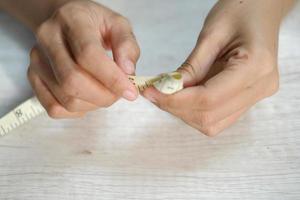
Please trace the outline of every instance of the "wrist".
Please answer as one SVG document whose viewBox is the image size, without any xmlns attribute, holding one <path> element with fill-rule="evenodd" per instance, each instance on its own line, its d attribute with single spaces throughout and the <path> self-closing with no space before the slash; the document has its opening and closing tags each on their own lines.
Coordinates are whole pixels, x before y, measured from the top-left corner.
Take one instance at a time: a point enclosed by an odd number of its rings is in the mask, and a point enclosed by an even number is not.
<svg viewBox="0 0 300 200">
<path fill-rule="evenodd" d="M 39 7 L 40 6 L 38 6 L 41 10 L 41 12 L 38 12 L 38 13 L 36 17 L 37 20 L 32 20 L 30 27 L 33 32 L 37 32 L 36 31 L 40 25 L 51 17 L 56 11 L 58 9 L 65 4 L 74 0 L 49 0 L 45 5 L 45 3 Z"/>
<path fill-rule="evenodd" d="M 56 10 L 65 3 L 66 3 L 73 0 L 42 0 L 44 1 L 38 0 L 12 0 L 2 1 L 0 0 L 0 8 L 2 9 L 23 23 L 28 27 L 34 32 L 35 32 L 38 27 L 45 21 L 50 17 L 52 16 L 55 11 Z"/>
</svg>

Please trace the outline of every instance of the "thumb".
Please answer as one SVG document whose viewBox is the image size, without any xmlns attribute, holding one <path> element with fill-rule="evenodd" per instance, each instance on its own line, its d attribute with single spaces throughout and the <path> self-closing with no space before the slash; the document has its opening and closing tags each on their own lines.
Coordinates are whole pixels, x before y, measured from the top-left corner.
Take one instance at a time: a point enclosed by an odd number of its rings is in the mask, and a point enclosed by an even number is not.
<svg viewBox="0 0 300 200">
<path fill-rule="evenodd" d="M 210 68 L 217 58 L 223 48 L 225 43 L 225 39 L 221 36 L 215 34 L 215 36 L 212 34 L 208 35 L 203 33 L 201 33 L 198 40 L 196 45 L 184 63 L 176 70 L 182 74 L 184 82 L 184 86 L 187 87 L 194 86 L 201 82 L 208 73 Z"/>
<path fill-rule="evenodd" d="M 111 45 L 114 59 L 118 66 L 127 74 L 133 74 L 135 71 L 135 66 L 140 56 L 140 49 L 137 42 L 132 30 L 131 26 L 128 20 L 124 18 L 121 18 L 117 23 L 113 24 L 111 31 Z"/>
</svg>

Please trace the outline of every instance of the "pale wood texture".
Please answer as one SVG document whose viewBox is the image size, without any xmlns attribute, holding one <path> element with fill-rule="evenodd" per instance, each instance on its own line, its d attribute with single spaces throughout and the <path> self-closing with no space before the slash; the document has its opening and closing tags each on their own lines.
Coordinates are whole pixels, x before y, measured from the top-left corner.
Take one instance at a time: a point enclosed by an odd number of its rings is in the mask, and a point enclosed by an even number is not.
<svg viewBox="0 0 300 200">
<path fill-rule="evenodd" d="M 122 101 L 108 109 L 95 112 L 80 120 L 54 121 L 43 115 L 7 136 L 0 139 L 0 199 L 7 200 L 67 199 L 90 200 L 103 199 L 108 200 L 175 199 L 228 199 L 260 199 L 281 200 L 286 199 L 295 200 L 300 199 L 300 46 L 300 7 L 298 6 L 285 22 L 281 30 L 280 45 L 281 89 L 277 95 L 258 104 L 235 125 L 218 137 L 212 139 L 205 137 L 172 116 L 159 110 L 142 98 L 133 103 Z M 151 0 L 104 0 L 103 3 L 119 11 L 130 18 L 134 27 L 143 52 L 137 74 L 152 75 L 175 69 L 185 58 L 193 46 L 205 16 L 212 5 L 214 1 Z M 28 52 L 34 41 L 30 33 L 8 16 L 0 14 L 0 116 L 31 95 L 31 90 L 26 80 L 26 67 L 28 63 Z"/>
</svg>

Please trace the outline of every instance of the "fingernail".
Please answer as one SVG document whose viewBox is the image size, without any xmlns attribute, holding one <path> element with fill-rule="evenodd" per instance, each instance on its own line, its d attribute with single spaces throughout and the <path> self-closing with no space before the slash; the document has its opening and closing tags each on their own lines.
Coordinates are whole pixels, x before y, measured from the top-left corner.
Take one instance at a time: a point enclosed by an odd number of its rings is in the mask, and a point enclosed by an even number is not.
<svg viewBox="0 0 300 200">
<path fill-rule="evenodd" d="M 130 90 L 126 90 L 123 94 L 123 97 L 128 100 L 130 101 L 134 101 L 137 97 L 136 93 L 135 93 Z"/>
<path fill-rule="evenodd" d="M 124 69 L 127 74 L 133 74 L 135 70 L 135 66 L 133 62 L 129 60 L 128 60 L 124 62 L 124 68 L 126 69 Z"/>
</svg>

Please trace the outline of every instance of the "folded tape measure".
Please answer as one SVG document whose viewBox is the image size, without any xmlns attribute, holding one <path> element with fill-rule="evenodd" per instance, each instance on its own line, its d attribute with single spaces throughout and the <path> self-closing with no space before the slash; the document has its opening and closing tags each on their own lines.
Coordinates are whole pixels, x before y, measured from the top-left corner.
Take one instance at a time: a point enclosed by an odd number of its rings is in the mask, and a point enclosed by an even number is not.
<svg viewBox="0 0 300 200">
<path fill-rule="evenodd" d="M 18 106 L 0 119 L 0 136 L 4 136 L 13 130 L 29 121 L 39 115 L 46 112 L 45 110 L 36 97 L 32 97 L 23 103 Z M 139 91 L 142 91 L 149 87 L 154 86 L 156 89 L 165 94 L 172 94 L 179 91 L 183 88 L 183 82 L 182 75 L 176 71 L 172 73 L 168 73 L 153 77 L 133 76 L 129 76 L 129 80 L 137 87 Z"/>
</svg>

